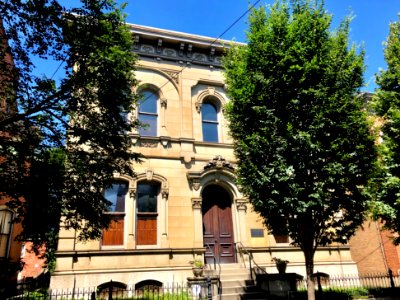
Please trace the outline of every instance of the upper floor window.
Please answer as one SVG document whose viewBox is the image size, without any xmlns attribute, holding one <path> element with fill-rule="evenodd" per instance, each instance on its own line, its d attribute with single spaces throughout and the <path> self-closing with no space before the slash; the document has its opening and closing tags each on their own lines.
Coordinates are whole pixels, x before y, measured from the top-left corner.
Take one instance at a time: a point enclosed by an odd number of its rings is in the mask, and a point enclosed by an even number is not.
<svg viewBox="0 0 400 300">
<path fill-rule="evenodd" d="M 218 112 L 217 108 L 214 104 L 209 102 L 204 102 L 201 107 L 202 121 L 202 125 L 203 141 L 210 142 L 218 142 Z"/>
<path fill-rule="evenodd" d="M 157 245 L 157 236 L 158 202 L 158 197 L 160 193 L 160 186 L 158 183 L 150 182 L 139 182 L 137 186 L 137 206 L 136 210 L 137 214 L 137 245 Z"/>
<path fill-rule="evenodd" d="M 157 136 L 158 111 L 157 106 L 158 108 L 158 95 L 154 92 L 150 90 L 144 90 L 140 93 L 141 95 L 141 99 L 139 102 L 139 110 L 138 117 L 140 122 L 146 126 L 139 128 L 139 134 L 145 136 Z"/>
<path fill-rule="evenodd" d="M 128 184 L 125 182 L 115 182 L 108 188 L 104 192 L 104 197 L 111 203 L 106 214 L 112 214 L 112 220 L 110 224 L 108 229 L 103 231 L 103 235 L 102 242 L 103 245 L 123 245 L 124 243 L 125 204 L 125 200 L 128 190 Z"/>
<path fill-rule="evenodd" d="M 0 258 L 6 258 L 8 255 L 8 251 L 11 233 L 13 213 L 9 210 L 5 209 L 1 209 L 3 210 L 0 210 Z"/>
</svg>

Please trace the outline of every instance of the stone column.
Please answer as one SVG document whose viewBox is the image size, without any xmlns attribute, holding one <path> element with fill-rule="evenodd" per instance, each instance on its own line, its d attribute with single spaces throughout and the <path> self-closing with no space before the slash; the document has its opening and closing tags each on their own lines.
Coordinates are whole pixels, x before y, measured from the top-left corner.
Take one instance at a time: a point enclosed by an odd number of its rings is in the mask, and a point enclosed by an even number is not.
<svg viewBox="0 0 400 300">
<path fill-rule="evenodd" d="M 160 220 L 160 223 L 162 227 L 161 230 L 161 248 L 169 248 L 168 231 L 168 196 L 169 194 L 168 189 L 163 189 L 162 192 L 162 202 L 164 205 L 164 213 L 162 217 L 164 218 L 164 220 Z"/>
<path fill-rule="evenodd" d="M 248 201 L 249 200 L 241 198 L 243 199 L 236 199 L 235 201 L 238 214 L 238 218 L 237 222 L 239 237 L 239 241 L 241 241 L 244 246 L 247 246 L 247 234 L 246 217 L 247 205 Z"/>
<path fill-rule="evenodd" d="M 203 237 L 202 210 L 201 211 L 202 204 L 202 199 L 200 198 L 193 198 L 191 199 L 193 211 L 194 229 L 194 247 L 203 247 Z"/>
<path fill-rule="evenodd" d="M 129 199 L 128 204 L 126 208 L 126 219 L 128 215 L 128 219 L 126 220 L 128 229 L 127 244 L 127 249 L 134 249 L 136 245 L 135 244 L 135 211 L 136 191 L 136 184 L 135 187 L 129 189 Z"/>
</svg>

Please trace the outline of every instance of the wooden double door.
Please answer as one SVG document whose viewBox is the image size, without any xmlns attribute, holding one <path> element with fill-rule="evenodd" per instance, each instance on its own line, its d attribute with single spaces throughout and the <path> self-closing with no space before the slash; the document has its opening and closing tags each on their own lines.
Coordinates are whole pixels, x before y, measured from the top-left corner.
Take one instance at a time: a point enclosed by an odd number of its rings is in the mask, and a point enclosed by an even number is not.
<svg viewBox="0 0 400 300">
<path fill-rule="evenodd" d="M 233 229 L 231 202 L 230 194 L 222 187 L 217 185 L 209 185 L 203 190 L 202 197 L 203 232 L 203 239 L 206 250 L 205 257 L 206 263 L 213 264 L 214 262 L 214 257 L 221 263 L 232 263 L 236 262 Z"/>
</svg>

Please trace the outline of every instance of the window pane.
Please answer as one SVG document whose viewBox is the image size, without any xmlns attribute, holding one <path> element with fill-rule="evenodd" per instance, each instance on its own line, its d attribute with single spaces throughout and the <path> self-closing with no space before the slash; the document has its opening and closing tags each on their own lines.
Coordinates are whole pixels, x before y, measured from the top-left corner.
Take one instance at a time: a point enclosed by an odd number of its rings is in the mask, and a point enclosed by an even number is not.
<svg viewBox="0 0 400 300">
<path fill-rule="evenodd" d="M 111 202 L 111 204 L 109 207 L 109 211 L 112 212 L 124 212 L 125 210 L 125 197 L 127 193 L 128 189 L 128 187 L 127 183 L 113 183 L 111 187 L 105 190 L 104 196 L 107 200 Z"/>
<path fill-rule="evenodd" d="M 1 210 L 0 213 L 0 234 L 9 234 L 11 230 L 12 214 L 12 212 L 8 210 Z"/>
<path fill-rule="evenodd" d="M 148 126 L 140 128 L 139 130 L 139 134 L 145 136 L 157 136 L 157 116 L 153 115 L 151 115 L 139 114 L 139 121 L 144 124 L 147 124 Z"/>
<path fill-rule="evenodd" d="M 159 189 L 157 185 L 151 184 L 139 184 L 138 187 L 138 194 L 137 211 L 140 212 L 157 212 L 157 199 L 158 191 Z"/>
<path fill-rule="evenodd" d="M 157 113 L 157 102 L 158 98 L 156 94 L 150 91 L 144 91 L 142 92 L 141 93 L 141 99 L 139 102 L 139 112 L 153 113 Z"/>
<path fill-rule="evenodd" d="M 216 107 L 212 104 L 208 103 L 203 103 L 202 106 L 202 120 L 205 121 L 217 121 L 217 111 Z"/>
<path fill-rule="evenodd" d="M 216 123 L 209 123 L 203 122 L 203 129 L 202 127 L 203 133 L 203 141 L 210 142 L 218 142 L 218 124 Z"/>
</svg>

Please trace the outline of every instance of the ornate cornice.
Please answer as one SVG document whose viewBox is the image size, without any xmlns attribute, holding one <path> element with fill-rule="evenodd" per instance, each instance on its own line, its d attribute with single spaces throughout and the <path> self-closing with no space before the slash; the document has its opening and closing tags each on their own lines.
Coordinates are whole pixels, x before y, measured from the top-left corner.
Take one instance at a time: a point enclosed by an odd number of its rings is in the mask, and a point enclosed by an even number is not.
<svg viewBox="0 0 400 300">
<path fill-rule="evenodd" d="M 235 166 L 224 159 L 221 155 L 217 155 L 204 167 L 204 171 L 205 170 L 212 168 L 216 168 L 219 169 L 226 168 L 232 170 L 234 170 Z"/>
</svg>

